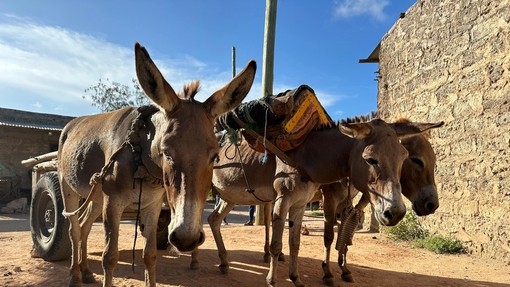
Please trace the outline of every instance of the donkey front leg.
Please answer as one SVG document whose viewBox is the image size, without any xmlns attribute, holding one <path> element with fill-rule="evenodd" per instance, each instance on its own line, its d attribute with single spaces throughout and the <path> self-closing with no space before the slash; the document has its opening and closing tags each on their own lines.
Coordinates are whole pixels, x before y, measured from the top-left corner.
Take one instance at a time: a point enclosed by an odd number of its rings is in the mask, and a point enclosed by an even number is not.
<svg viewBox="0 0 510 287">
<path fill-rule="evenodd" d="M 289 259 L 289 277 L 293 282 L 296 287 L 304 287 L 305 285 L 300 279 L 298 263 L 302 222 L 306 206 L 306 204 L 302 205 L 296 205 L 291 207 L 289 211 L 289 248 L 290 252 Z"/>
<path fill-rule="evenodd" d="M 156 270 L 157 248 L 157 226 L 162 204 L 162 201 L 156 201 L 150 205 L 145 208 L 142 212 L 140 228 L 143 236 L 145 240 L 145 245 L 143 251 L 143 259 L 145 267 L 145 280 L 146 286 L 156 286 Z"/>
<path fill-rule="evenodd" d="M 209 215 L 208 220 L 209 225 L 211 229 L 215 242 L 217 246 L 218 254 L 220 261 L 219 269 L 222 274 L 227 274 L 229 269 L 229 265 L 228 254 L 223 241 L 221 233 L 221 224 L 228 213 L 234 208 L 235 204 L 227 202 L 222 199 L 213 212 Z"/>
<path fill-rule="evenodd" d="M 285 224 L 286 216 L 288 212 L 288 202 L 286 201 L 284 196 L 278 196 L 275 202 L 273 213 L 272 222 L 272 238 L 270 246 L 270 255 L 271 253 L 270 268 L 266 280 L 267 285 L 271 287 L 277 287 L 277 275 L 278 257 L 282 250 L 282 241 Z"/>
</svg>

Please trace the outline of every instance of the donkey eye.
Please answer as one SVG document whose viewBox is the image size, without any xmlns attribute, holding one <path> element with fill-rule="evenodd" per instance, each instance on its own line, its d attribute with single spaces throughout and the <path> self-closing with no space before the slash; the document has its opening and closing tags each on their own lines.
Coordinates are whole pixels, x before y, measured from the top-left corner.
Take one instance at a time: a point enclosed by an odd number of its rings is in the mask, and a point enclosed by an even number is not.
<svg viewBox="0 0 510 287">
<path fill-rule="evenodd" d="M 164 156 L 170 164 L 173 164 L 173 158 L 170 151 L 164 151 L 163 154 Z"/>
<path fill-rule="evenodd" d="M 422 168 L 424 167 L 424 163 L 421 159 L 413 157 L 411 158 L 410 158 L 412 162 L 416 164 L 417 165 Z"/>
<path fill-rule="evenodd" d="M 368 164 L 373 166 L 377 166 L 378 165 L 378 161 L 376 159 L 369 157 L 367 158 L 365 158 L 365 160 L 367 163 Z"/>
<path fill-rule="evenodd" d="M 214 154 L 210 161 L 210 163 L 218 163 L 219 161 L 219 156 L 216 152 L 216 154 Z"/>
</svg>

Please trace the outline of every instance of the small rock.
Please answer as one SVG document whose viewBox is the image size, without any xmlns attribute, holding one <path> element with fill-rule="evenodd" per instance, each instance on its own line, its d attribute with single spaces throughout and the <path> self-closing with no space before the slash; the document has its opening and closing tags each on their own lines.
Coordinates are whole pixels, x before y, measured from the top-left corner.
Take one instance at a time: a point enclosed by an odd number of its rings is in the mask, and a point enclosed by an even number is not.
<svg viewBox="0 0 510 287">
<path fill-rule="evenodd" d="M 305 225 L 301 227 L 301 234 L 304 235 L 309 235 L 309 231 L 306 225 Z"/>
<path fill-rule="evenodd" d="M 21 267 L 17 266 L 15 267 L 14 267 L 13 271 L 16 272 L 21 272 L 22 271 Z"/>
</svg>

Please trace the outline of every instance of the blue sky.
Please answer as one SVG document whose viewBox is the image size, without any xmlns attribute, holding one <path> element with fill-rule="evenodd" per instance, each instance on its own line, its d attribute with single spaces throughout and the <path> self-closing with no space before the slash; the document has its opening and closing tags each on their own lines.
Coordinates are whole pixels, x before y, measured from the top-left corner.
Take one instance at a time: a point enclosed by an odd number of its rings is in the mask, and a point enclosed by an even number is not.
<svg viewBox="0 0 510 287">
<path fill-rule="evenodd" d="M 258 67 L 254 85 L 246 100 L 261 97 L 261 85 L 265 0 L 238 1 L 232 0 L 215 1 L 207 0 L 176 1 L 172 0 L 139 1 L 111 0 L 70 1 L 66 0 L 30 1 L 0 1 L 0 107 L 37 112 L 76 116 L 100 112 L 88 99 L 83 99 L 86 88 L 98 83 L 99 79 L 108 79 L 131 86 L 131 79 L 135 78 L 133 45 L 136 40 L 145 46 L 169 83 L 177 90 L 192 80 L 201 80 L 202 87 L 196 99 L 202 101 L 230 80 L 232 72 L 231 61 L 232 46 L 236 47 L 237 72 L 251 59 L 256 59 Z M 367 113 L 377 108 L 377 84 L 375 80 L 377 64 L 359 64 L 357 60 L 367 57 L 398 18 L 400 13 L 407 10 L 416 0 L 337 0 L 303 1 L 279 0 L 277 15 L 273 90 L 275 94 L 304 84 L 311 85 L 333 120 Z"/>
</svg>

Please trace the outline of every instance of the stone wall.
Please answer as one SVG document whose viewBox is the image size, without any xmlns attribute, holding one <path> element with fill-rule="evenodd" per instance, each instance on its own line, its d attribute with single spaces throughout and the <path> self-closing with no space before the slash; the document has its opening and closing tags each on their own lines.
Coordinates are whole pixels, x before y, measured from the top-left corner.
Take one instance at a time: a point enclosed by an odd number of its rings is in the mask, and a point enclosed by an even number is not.
<svg viewBox="0 0 510 287">
<path fill-rule="evenodd" d="M 429 230 L 456 237 L 464 242 L 470 252 L 484 256 L 501 259 L 510 262 L 510 0 L 422 0 L 416 2 L 382 39 L 379 56 L 379 81 L 378 108 L 384 119 L 391 120 L 404 116 L 416 121 L 445 121 L 445 126 L 433 132 L 431 141 L 438 157 L 436 176 L 440 199 L 440 207 L 436 213 L 423 219 L 423 223 Z"/>
</svg>

